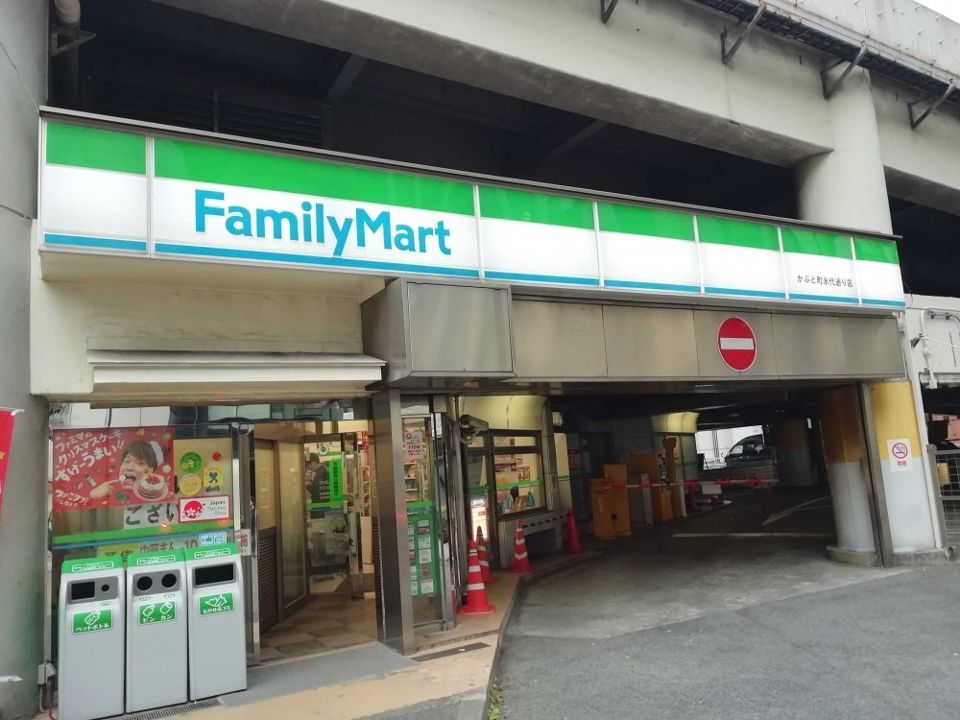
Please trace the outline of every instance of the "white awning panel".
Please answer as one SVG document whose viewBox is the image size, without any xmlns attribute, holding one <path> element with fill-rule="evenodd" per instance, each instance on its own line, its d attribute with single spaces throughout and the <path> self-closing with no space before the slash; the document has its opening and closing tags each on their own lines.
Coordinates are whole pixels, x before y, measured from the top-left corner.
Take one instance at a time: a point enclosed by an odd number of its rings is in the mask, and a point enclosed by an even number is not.
<svg viewBox="0 0 960 720">
<path fill-rule="evenodd" d="M 353 397 L 366 394 L 368 385 L 380 381 L 385 361 L 363 354 L 314 354 L 175 352 L 87 350 L 87 359 L 93 371 L 93 401 L 102 404 L 229 404 L 262 401 L 278 402 Z"/>
</svg>

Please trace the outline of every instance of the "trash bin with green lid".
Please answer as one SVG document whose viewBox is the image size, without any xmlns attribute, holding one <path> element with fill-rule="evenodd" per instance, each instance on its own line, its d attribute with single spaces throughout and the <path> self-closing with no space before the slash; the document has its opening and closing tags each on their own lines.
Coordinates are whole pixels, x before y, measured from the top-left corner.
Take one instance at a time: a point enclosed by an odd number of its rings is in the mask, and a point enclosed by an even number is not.
<svg viewBox="0 0 960 720">
<path fill-rule="evenodd" d="M 124 571 L 119 557 L 65 561 L 62 566 L 58 610 L 58 657 L 57 668 L 60 720 L 86 720 L 124 714 L 124 648 L 125 604 Z"/>
<path fill-rule="evenodd" d="M 245 689 L 247 685 L 243 579 L 239 551 L 234 543 L 186 550 L 188 609 L 189 696 L 192 701 Z"/>
<path fill-rule="evenodd" d="M 127 560 L 127 602 L 126 711 L 130 713 L 162 706 L 186 703 L 188 698 L 186 583 L 186 573 L 183 550 L 131 554 Z"/>
</svg>

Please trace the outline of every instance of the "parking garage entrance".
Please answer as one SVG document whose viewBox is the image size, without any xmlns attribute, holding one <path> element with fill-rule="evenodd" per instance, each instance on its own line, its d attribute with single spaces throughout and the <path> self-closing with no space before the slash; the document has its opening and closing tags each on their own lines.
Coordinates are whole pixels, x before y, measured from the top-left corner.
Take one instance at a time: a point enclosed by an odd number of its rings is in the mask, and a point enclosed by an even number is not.
<svg viewBox="0 0 960 720">
<path fill-rule="evenodd" d="M 599 540 L 612 540 L 629 535 L 708 539 L 734 538 L 741 539 L 791 538 L 820 551 L 826 546 L 835 546 L 837 540 L 824 443 L 820 396 L 834 389 L 828 386 L 785 385 L 758 390 L 736 382 L 718 384 L 714 389 L 671 394 L 644 393 L 568 396 L 553 401 L 561 505 L 572 507 L 578 524 Z"/>
</svg>

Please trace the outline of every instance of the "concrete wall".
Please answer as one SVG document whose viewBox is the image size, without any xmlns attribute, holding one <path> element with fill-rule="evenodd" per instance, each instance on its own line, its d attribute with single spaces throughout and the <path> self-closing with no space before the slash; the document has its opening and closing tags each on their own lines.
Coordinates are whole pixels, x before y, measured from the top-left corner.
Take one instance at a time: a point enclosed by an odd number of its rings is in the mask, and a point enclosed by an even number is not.
<svg viewBox="0 0 960 720">
<path fill-rule="evenodd" d="M 0 176 L 0 374 L 0 405 L 26 410 L 17 418 L 0 524 L 0 719 L 32 717 L 37 709 L 36 671 L 42 659 L 43 553 L 45 506 L 45 404 L 29 396 L 29 289 L 32 219 L 36 217 L 36 184 L 38 105 L 45 101 L 47 3 L 34 0 L 6 0 L 0 22 L 0 147 L 4 148 Z"/>
<path fill-rule="evenodd" d="M 32 392 L 56 398 L 81 396 L 93 390 L 93 373 L 87 361 L 87 349 L 114 350 L 173 350 L 215 352 L 263 352 L 362 353 L 359 298 L 323 293 L 322 277 L 316 279 L 314 292 L 307 293 L 231 288 L 206 289 L 156 284 L 107 284 L 48 282 L 34 282 Z"/>
</svg>

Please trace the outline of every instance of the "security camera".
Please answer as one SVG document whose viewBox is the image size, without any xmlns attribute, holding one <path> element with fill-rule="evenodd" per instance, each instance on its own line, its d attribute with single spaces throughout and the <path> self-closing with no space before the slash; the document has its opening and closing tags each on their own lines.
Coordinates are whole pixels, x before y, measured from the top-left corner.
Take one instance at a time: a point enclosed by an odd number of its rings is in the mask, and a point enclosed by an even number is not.
<svg viewBox="0 0 960 720">
<path fill-rule="evenodd" d="M 489 430 L 489 424 L 485 421 L 470 415 L 462 415 L 459 419 L 459 425 L 462 443 L 468 443 L 474 439 L 477 434 Z"/>
</svg>

